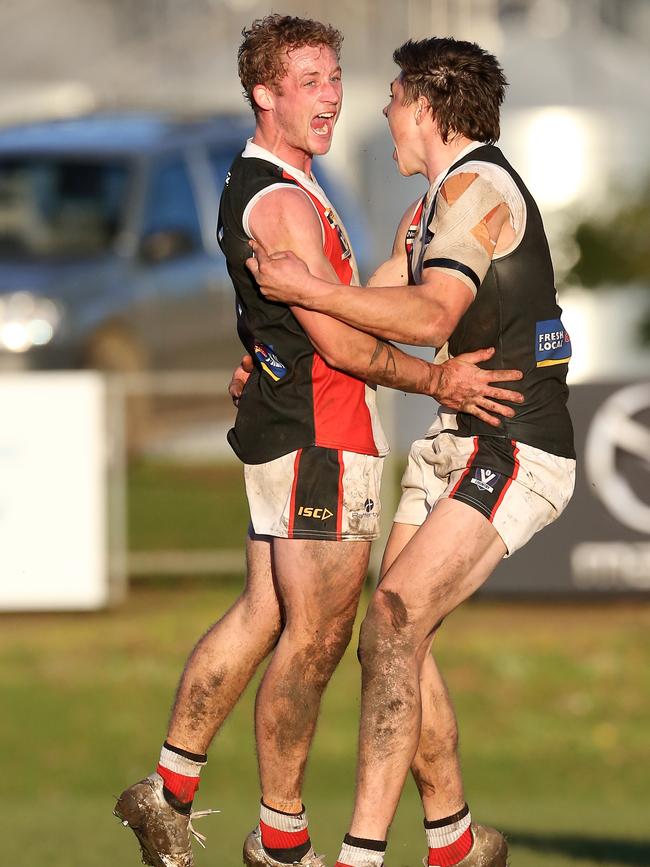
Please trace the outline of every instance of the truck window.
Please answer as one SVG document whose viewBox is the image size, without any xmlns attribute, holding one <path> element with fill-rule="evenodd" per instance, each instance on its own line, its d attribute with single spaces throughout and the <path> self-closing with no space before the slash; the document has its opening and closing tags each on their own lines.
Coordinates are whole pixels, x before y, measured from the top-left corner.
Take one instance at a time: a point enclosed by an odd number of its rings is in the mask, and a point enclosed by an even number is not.
<svg viewBox="0 0 650 867">
<path fill-rule="evenodd" d="M 182 160 L 176 159 L 155 164 L 152 168 L 143 228 L 144 236 L 161 231 L 182 231 L 196 241 L 198 247 L 201 243 L 201 230 L 193 191 L 186 166 Z"/>
</svg>

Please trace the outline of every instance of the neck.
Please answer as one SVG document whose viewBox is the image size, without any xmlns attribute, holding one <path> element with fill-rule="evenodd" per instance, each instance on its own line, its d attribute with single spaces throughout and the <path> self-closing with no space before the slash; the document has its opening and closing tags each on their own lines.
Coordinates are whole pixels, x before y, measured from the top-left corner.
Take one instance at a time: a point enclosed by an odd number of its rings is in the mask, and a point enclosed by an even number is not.
<svg viewBox="0 0 650 867">
<path fill-rule="evenodd" d="M 430 136 L 425 160 L 426 170 L 426 176 L 431 184 L 438 176 L 442 172 L 449 168 L 456 160 L 460 152 L 473 142 L 472 140 L 460 135 L 450 140 L 446 143 L 443 143 L 439 135 Z"/>
<path fill-rule="evenodd" d="M 284 162 L 308 175 L 310 174 L 313 155 L 290 145 L 286 141 L 281 131 L 277 129 L 271 124 L 265 123 L 262 117 L 258 117 L 255 132 L 252 139 L 253 143 L 269 151 Z"/>
</svg>

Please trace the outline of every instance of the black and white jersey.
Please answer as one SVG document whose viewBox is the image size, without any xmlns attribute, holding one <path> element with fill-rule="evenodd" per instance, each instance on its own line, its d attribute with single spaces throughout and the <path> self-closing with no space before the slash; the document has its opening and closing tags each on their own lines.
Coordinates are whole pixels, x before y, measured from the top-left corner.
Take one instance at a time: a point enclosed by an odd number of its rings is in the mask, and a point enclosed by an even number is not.
<svg viewBox="0 0 650 867">
<path fill-rule="evenodd" d="M 517 237 L 510 248 L 495 255 L 472 303 L 448 340 L 448 352 L 453 356 L 492 346 L 496 351 L 491 360 L 480 365 L 487 369 L 519 369 L 525 374 L 522 381 L 507 384 L 507 388 L 521 392 L 525 398 L 525 404 L 515 406 L 516 414 L 513 419 L 502 419 L 500 427 L 495 428 L 466 413 L 456 413 L 457 434 L 464 436 L 490 436 L 525 443 L 555 455 L 575 458 L 572 423 L 566 406 L 568 394 L 566 379 L 571 350 L 570 338 L 561 320 L 562 312 L 558 304 L 550 253 L 540 213 L 533 198 L 521 179 L 497 147 L 473 142 L 453 165 L 436 179 L 414 215 L 406 243 L 412 282 L 422 281 L 423 251 L 431 239 L 431 229 L 440 187 L 453 173 L 470 172 L 481 175 L 500 191 L 510 211 Z"/>
</svg>

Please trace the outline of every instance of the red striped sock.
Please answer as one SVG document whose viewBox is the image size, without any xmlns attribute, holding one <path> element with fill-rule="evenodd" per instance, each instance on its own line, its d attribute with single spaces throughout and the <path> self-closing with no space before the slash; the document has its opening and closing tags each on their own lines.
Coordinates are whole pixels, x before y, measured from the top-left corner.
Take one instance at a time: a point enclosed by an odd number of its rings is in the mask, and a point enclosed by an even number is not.
<svg viewBox="0 0 650 867">
<path fill-rule="evenodd" d="M 291 864 L 299 861 L 311 850 L 311 842 L 309 837 L 307 816 L 304 809 L 298 813 L 288 813 L 269 808 L 262 800 L 260 812 L 260 828 L 263 848 L 274 859 L 283 863 Z"/>
<path fill-rule="evenodd" d="M 201 769 L 207 762 L 207 756 L 188 752 L 165 742 L 162 748 L 159 762 L 157 768 L 157 772 L 163 779 L 163 793 L 170 804 L 184 813 L 191 805 L 199 785 L 199 777 Z"/>
<path fill-rule="evenodd" d="M 457 813 L 440 820 L 424 822 L 428 845 L 428 867 L 452 867 L 464 859 L 471 850 L 473 843 L 473 837 L 471 829 L 471 816 L 468 806 L 466 805 Z"/>
</svg>

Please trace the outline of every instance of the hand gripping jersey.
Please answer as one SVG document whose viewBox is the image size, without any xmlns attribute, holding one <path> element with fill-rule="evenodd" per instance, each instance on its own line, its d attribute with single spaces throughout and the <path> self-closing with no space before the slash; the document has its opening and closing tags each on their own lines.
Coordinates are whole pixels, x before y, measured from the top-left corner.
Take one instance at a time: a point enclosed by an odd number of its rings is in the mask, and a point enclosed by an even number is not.
<svg viewBox="0 0 650 867">
<path fill-rule="evenodd" d="M 321 222 L 324 252 L 341 283 L 358 284 L 356 265 L 346 233 L 334 209 L 316 181 L 249 141 L 245 149 L 235 160 L 228 174 L 221 200 L 218 227 L 218 238 L 236 294 L 237 326 L 241 341 L 254 360 L 255 368 L 244 389 L 234 427 L 229 431 L 228 440 L 238 457 L 246 464 L 264 463 L 311 445 L 377 456 L 389 451 L 376 413 L 374 389 L 361 380 L 332 368 L 318 355 L 299 323 L 286 305 L 267 301 L 244 262 L 250 255 L 248 217 L 255 204 L 260 198 L 281 186 L 299 189 L 309 198 Z"/>
<path fill-rule="evenodd" d="M 447 341 L 451 356 L 492 346 L 496 349 L 493 359 L 480 365 L 487 369 L 519 369 L 525 374 L 522 381 L 507 384 L 507 388 L 524 393 L 525 403 L 517 407 L 514 419 L 503 419 L 497 429 L 466 413 L 456 413 L 457 435 L 491 437 L 520 442 L 565 458 L 575 458 L 572 424 L 566 405 L 568 393 L 566 378 L 571 351 L 570 338 L 561 321 L 561 310 L 557 302 L 551 258 L 539 210 L 529 191 L 497 147 L 473 143 L 433 186 L 413 216 L 406 240 L 411 281 L 421 283 L 423 269 L 430 266 L 454 269 L 459 264 L 440 259 L 426 261 L 426 250 L 433 237 L 432 229 L 440 187 L 451 174 L 461 171 L 476 173 L 506 189 L 505 199 L 522 228 L 513 247 L 493 257 L 485 277 L 477 286 L 476 297 Z"/>
</svg>

